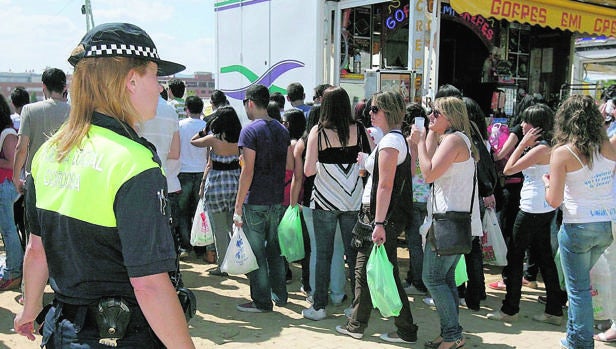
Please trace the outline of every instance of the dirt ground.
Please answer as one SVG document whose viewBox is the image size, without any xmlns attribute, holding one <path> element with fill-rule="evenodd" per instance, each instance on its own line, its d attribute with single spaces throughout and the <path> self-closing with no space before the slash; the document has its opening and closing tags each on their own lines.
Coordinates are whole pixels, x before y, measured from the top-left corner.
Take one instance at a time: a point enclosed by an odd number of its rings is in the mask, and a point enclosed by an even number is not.
<svg viewBox="0 0 616 349">
<path fill-rule="evenodd" d="M 227 348 L 259 347 L 264 348 L 357 348 L 390 348 L 410 346 L 385 343 L 378 339 L 379 334 L 394 330 L 393 319 L 382 319 L 377 310 L 373 311 L 371 321 L 361 341 L 335 333 L 335 327 L 345 323 L 343 311 L 349 302 L 339 306 L 327 306 L 328 317 L 321 321 L 313 321 L 302 318 L 301 310 L 310 305 L 299 291 L 301 271 L 298 265 L 292 264 L 294 279 L 288 286 L 289 294 L 289 304 L 283 308 L 275 307 L 273 312 L 260 314 L 243 313 L 236 310 L 235 305 L 251 300 L 247 277 L 220 277 L 207 275 L 207 271 L 215 266 L 189 256 L 181 265 L 186 286 L 193 290 L 198 300 L 197 316 L 190 321 L 190 331 L 197 348 L 210 348 L 223 345 Z M 565 326 L 555 326 L 532 321 L 532 315 L 543 312 L 543 306 L 537 302 L 537 297 L 544 294 L 543 283 L 539 289 L 524 288 L 519 321 L 511 324 L 487 320 L 485 314 L 499 308 L 505 292 L 487 289 L 488 299 L 481 304 L 481 311 L 473 312 L 464 307 L 460 307 L 460 318 L 466 340 L 465 348 L 492 348 L 496 349 L 527 348 L 558 348 L 558 342 L 565 332 Z M 0 292 L 0 348 L 37 348 L 40 343 L 40 336 L 35 342 L 31 342 L 12 331 L 13 318 L 22 306 L 17 303 L 19 293 L 15 291 Z M 419 338 L 417 344 L 410 345 L 411 348 L 423 348 L 423 343 L 436 337 L 439 332 L 438 316 L 434 308 L 423 303 L 420 298 L 410 297 L 414 320 L 419 326 Z M 500 268 L 487 266 L 485 270 L 487 283 L 500 279 Z M 408 266 L 408 251 L 404 248 L 398 248 L 401 270 L 403 277 Z M 596 348 L 616 348 L 614 344 L 597 343 Z M 51 290 L 48 286 L 46 298 L 51 299 Z M 5 255 L 0 245 L 0 259 Z"/>
</svg>

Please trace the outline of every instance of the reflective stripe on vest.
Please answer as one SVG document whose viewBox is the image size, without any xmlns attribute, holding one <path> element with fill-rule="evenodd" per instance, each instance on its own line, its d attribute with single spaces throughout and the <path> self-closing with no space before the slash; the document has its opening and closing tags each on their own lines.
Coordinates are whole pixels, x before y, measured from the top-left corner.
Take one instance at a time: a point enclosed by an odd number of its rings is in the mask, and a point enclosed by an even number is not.
<svg viewBox="0 0 616 349">
<path fill-rule="evenodd" d="M 36 208 L 52 211 L 75 219 L 105 227 L 116 227 L 114 203 L 117 192 L 123 184 L 143 171 L 160 166 L 152 159 L 153 153 L 144 146 L 110 130 L 93 124 L 80 147 L 73 148 L 61 163 L 56 161 L 57 150 L 55 146 L 46 141 L 33 158 L 32 173 L 36 190 Z"/>
</svg>

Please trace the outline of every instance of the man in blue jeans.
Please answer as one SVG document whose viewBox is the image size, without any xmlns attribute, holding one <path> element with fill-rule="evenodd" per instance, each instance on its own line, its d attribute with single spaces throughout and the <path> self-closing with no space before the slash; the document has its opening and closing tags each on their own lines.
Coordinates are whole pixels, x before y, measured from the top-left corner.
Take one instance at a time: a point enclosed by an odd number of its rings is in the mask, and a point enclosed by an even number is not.
<svg viewBox="0 0 616 349">
<path fill-rule="evenodd" d="M 253 85 L 247 91 L 243 102 L 247 117 L 254 121 L 242 129 L 238 144 L 241 149 L 243 164 L 235 206 L 234 223 L 243 228 L 250 246 L 256 257 L 259 268 L 249 273 L 251 301 L 237 306 L 238 311 L 258 313 L 271 311 L 273 307 L 272 300 L 279 306 L 286 305 L 288 296 L 285 279 L 286 271 L 284 261 L 281 255 L 277 234 L 278 225 L 284 212 L 282 208 L 287 150 L 290 144 L 290 135 L 282 124 L 268 116 L 266 109 L 269 101 L 269 91 L 264 85 Z"/>
</svg>

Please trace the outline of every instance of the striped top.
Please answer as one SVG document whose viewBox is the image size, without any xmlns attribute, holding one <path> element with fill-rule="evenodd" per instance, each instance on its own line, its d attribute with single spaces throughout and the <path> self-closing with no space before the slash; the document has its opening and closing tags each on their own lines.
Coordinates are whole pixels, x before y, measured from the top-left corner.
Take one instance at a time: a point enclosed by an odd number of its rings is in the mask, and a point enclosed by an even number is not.
<svg viewBox="0 0 616 349">
<path fill-rule="evenodd" d="M 363 182 L 359 174 L 359 167 L 357 163 L 357 155 L 361 150 L 361 144 L 358 131 L 358 141 L 355 145 L 344 147 L 331 147 L 324 131 L 319 129 L 318 142 L 319 146 L 318 159 L 311 202 L 311 208 L 334 211 L 359 211 L 361 204 L 361 200 L 363 189 Z M 322 147 L 322 141 L 324 141 L 327 147 Z"/>
</svg>

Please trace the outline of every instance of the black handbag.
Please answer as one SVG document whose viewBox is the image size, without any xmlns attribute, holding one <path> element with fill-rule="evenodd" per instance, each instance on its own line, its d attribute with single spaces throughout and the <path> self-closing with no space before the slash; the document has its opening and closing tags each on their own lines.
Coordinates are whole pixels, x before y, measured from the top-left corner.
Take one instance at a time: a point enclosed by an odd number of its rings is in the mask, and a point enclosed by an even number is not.
<svg viewBox="0 0 616 349">
<path fill-rule="evenodd" d="M 433 213 L 432 218 L 432 226 L 428 234 L 428 238 L 437 254 L 443 256 L 462 254 L 466 254 L 470 252 L 472 247 L 472 230 L 471 225 L 477 172 L 475 171 L 471 196 L 470 212 L 451 211 L 447 211 L 443 213 Z M 436 211 L 434 191 L 434 187 L 432 187 L 433 196 L 432 194 L 433 212 Z"/>
<path fill-rule="evenodd" d="M 372 242 L 372 234 L 374 227 L 374 220 L 369 218 L 369 206 L 363 206 L 359 211 L 357 221 L 352 229 L 352 233 L 351 246 L 357 249 L 361 248 L 365 242 Z"/>
</svg>

